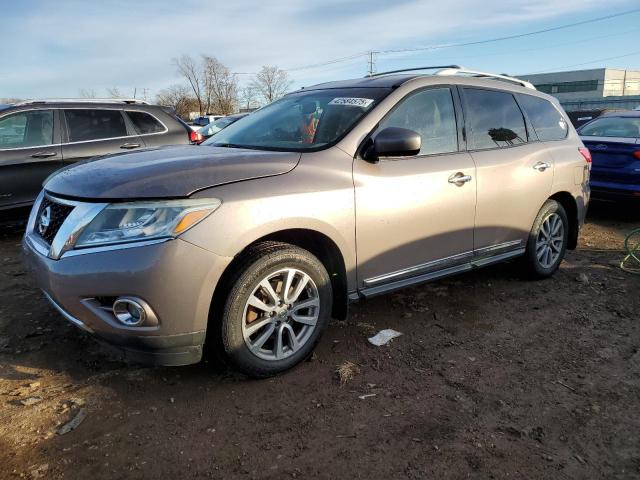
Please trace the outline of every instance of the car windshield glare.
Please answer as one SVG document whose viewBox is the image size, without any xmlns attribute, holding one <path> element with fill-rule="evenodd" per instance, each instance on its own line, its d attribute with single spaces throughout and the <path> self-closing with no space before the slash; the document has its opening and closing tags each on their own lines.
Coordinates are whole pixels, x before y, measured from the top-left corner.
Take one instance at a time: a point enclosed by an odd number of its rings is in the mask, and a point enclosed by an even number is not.
<svg viewBox="0 0 640 480">
<path fill-rule="evenodd" d="M 347 88 L 304 91 L 288 95 L 277 101 L 239 120 L 218 133 L 202 145 L 285 151 L 309 151 L 323 149 L 335 143 L 353 128 L 357 122 L 391 91 L 386 88 Z"/>
<path fill-rule="evenodd" d="M 640 117 L 601 117 L 585 125 L 579 130 L 579 134 L 583 136 L 618 137 L 627 138 L 640 138 Z"/>
</svg>

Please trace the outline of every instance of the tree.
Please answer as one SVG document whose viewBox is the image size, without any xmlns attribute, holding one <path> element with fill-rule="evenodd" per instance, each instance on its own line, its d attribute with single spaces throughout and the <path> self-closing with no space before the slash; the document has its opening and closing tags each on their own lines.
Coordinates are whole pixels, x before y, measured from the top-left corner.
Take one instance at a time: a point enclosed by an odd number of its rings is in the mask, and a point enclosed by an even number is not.
<svg viewBox="0 0 640 480">
<path fill-rule="evenodd" d="M 173 62 L 180 74 L 186 79 L 190 86 L 198 105 L 198 110 L 201 116 L 208 111 L 209 105 L 204 103 L 203 100 L 204 81 L 201 70 L 193 59 L 193 58 L 188 55 L 183 55 L 179 58 L 173 59 Z"/>
<path fill-rule="evenodd" d="M 260 71 L 255 76 L 251 84 L 266 103 L 270 103 L 282 97 L 288 90 L 292 82 L 289 80 L 287 72 L 275 66 L 263 66 Z"/>
<path fill-rule="evenodd" d="M 233 113 L 235 110 L 238 94 L 238 83 L 237 76 L 232 73 L 229 69 L 214 57 L 206 56 L 203 55 L 203 67 L 205 91 L 205 98 L 208 99 L 210 107 L 216 113 L 226 115 Z"/>
<path fill-rule="evenodd" d="M 81 98 L 92 99 L 93 99 L 97 97 L 95 90 L 91 89 L 82 89 L 79 91 L 79 95 Z"/>
<path fill-rule="evenodd" d="M 179 73 L 186 79 L 198 104 L 198 108 L 201 115 L 211 112 L 221 114 L 233 113 L 236 105 L 238 85 L 237 78 L 228 68 L 214 57 L 203 55 L 199 65 L 189 54 L 173 60 Z"/>
<path fill-rule="evenodd" d="M 161 90 L 157 95 L 155 100 L 157 104 L 170 107 L 175 110 L 177 115 L 188 120 L 190 112 L 198 109 L 198 103 L 194 96 L 193 96 L 190 88 L 184 85 L 174 84 L 165 89 Z"/>
<path fill-rule="evenodd" d="M 118 98 L 123 98 L 123 95 L 122 95 L 117 87 L 113 87 L 111 88 L 107 88 L 107 95 L 111 98 L 117 99 Z"/>
<path fill-rule="evenodd" d="M 257 93 L 255 88 L 251 85 L 247 85 L 240 90 L 238 101 L 241 109 L 250 110 L 257 108 Z"/>
</svg>

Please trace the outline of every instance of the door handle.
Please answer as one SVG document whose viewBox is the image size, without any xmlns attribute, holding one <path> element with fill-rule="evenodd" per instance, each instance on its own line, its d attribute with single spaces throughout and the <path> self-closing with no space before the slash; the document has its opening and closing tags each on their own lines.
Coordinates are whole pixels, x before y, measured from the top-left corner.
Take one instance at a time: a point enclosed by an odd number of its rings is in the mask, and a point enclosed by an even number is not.
<svg viewBox="0 0 640 480">
<path fill-rule="evenodd" d="M 538 162 L 532 167 L 536 170 L 543 172 L 547 169 L 551 167 L 552 166 L 548 163 L 544 162 Z"/>
<path fill-rule="evenodd" d="M 449 183 L 454 184 L 458 186 L 462 186 L 466 183 L 471 181 L 472 177 L 461 172 L 457 172 L 449 177 L 448 180 Z"/>
<path fill-rule="evenodd" d="M 32 158 L 45 158 L 52 157 L 57 155 L 57 152 L 48 152 L 44 151 L 42 152 L 38 152 L 31 155 Z"/>
<path fill-rule="evenodd" d="M 138 143 L 126 143 L 120 146 L 121 149 L 133 149 L 138 148 L 142 145 Z"/>
</svg>

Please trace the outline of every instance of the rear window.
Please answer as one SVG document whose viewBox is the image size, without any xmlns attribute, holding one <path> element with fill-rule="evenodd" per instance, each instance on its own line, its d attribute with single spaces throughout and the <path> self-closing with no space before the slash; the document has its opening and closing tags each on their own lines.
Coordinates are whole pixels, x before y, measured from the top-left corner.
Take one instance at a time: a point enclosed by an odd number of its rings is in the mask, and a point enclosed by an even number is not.
<svg viewBox="0 0 640 480">
<path fill-rule="evenodd" d="M 506 92 L 469 88 L 464 88 L 466 107 L 467 123 L 471 131 L 469 137 L 472 149 L 479 149 L 502 148 L 522 144 L 527 141 L 527 135 L 524 118 L 512 94 Z"/>
<path fill-rule="evenodd" d="M 579 130 L 579 134 L 583 136 L 621 137 L 628 138 L 636 138 L 640 137 L 640 117 L 601 117 L 585 125 Z"/>
<path fill-rule="evenodd" d="M 547 100 L 529 95 L 519 95 L 520 102 L 528 117 L 539 140 L 546 141 L 560 140 L 566 138 L 568 130 L 568 126 L 566 121 L 558 110 Z"/>
<path fill-rule="evenodd" d="M 164 132 L 165 128 L 163 124 L 158 121 L 155 117 L 147 113 L 138 111 L 126 111 L 127 114 L 131 120 L 138 134 L 147 134 Z"/>
<path fill-rule="evenodd" d="M 127 132 L 124 118 L 119 110 L 81 109 L 69 109 L 64 111 L 65 116 L 69 130 L 69 141 L 73 142 L 123 137 L 127 136 Z"/>
</svg>

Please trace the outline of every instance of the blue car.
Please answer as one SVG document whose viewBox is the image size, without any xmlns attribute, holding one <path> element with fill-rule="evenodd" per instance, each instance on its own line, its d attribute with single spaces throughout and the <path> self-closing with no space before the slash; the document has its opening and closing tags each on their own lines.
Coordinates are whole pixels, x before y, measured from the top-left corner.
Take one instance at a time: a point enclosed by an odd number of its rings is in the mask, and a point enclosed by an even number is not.
<svg viewBox="0 0 640 480">
<path fill-rule="evenodd" d="M 584 144 L 590 151 L 592 156 L 591 189 L 593 196 L 614 198 L 633 197 L 640 198 L 640 111 L 625 111 L 605 114 L 587 123 L 577 130 Z"/>
</svg>

